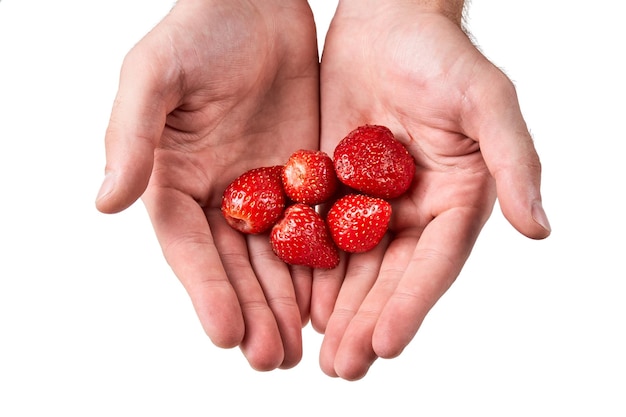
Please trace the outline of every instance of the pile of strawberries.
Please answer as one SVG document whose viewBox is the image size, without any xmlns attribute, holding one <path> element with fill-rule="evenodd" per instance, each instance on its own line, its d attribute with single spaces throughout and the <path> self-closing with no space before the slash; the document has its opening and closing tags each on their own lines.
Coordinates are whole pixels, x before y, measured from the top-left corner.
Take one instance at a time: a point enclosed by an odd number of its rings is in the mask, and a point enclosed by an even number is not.
<svg viewBox="0 0 626 417">
<path fill-rule="evenodd" d="M 387 200 L 399 197 L 409 189 L 415 174 L 415 161 L 406 148 L 393 135 L 386 126 L 365 125 L 352 130 L 336 147 L 332 158 L 322 151 L 300 150 L 293 153 L 285 165 L 256 168 L 246 172 L 232 182 L 224 191 L 221 210 L 229 225 L 242 233 L 259 234 L 270 230 L 270 240 L 273 250 L 280 259 L 289 264 L 328 269 L 336 267 L 339 262 L 339 250 L 351 253 L 365 252 L 372 249 L 380 242 L 387 230 L 392 212 L 391 205 Z M 325 217 L 316 208 L 323 203 L 330 206 Z M 341 183 L 350 191 L 338 197 Z"/>
</svg>

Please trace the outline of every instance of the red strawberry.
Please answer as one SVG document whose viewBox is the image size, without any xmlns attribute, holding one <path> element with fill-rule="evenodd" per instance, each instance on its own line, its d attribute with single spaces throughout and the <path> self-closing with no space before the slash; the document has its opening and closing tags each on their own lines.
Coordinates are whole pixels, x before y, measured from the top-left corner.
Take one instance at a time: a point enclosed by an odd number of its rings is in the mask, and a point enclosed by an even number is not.
<svg viewBox="0 0 626 417">
<path fill-rule="evenodd" d="M 333 157 L 335 169 L 339 180 L 350 187 L 363 193 L 382 198 L 396 198 L 408 190 L 414 177 L 416 166 L 413 158 L 401 142 L 397 141 L 390 130 L 386 127 L 375 125 L 365 125 L 357 128 L 342 139 L 335 149 Z"/>
<path fill-rule="evenodd" d="M 347 252 L 356 253 L 365 252 L 372 249 L 380 242 L 387 230 L 392 211 L 390 203 L 383 199 L 360 194 L 349 194 L 336 201 L 329 210 L 327 217 L 327 222 L 332 238 L 339 248 Z"/>
<path fill-rule="evenodd" d="M 252 169 L 246 172 L 233 181 L 225 190 L 222 199 L 221 210 L 228 224 L 235 229 L 248 234 L 259 234 L 269 229 L 281 216 L 285 208 L 286 198 L 281 181 L 282 166 L 273 166 Z"/>
<path fill-rule="evenodd" d="M 302 265 L 317 268 L 330 269 L 336 267 L 339 262 L 338 250 L 330 237 L 326 224 L 321 216 L 316 212 L 314 208 L 306 204 L 296 203 L 285 210 L 284 216 L 271 230 L 270 239 L 273 250 L 280 259 L 291 265 Z"/>
<path fill-rule="evenodd" d="M 298 150 L 292 154 L 284 167 L 282 179 L 287 196 L 294 201 L 311 205 L 316 205 L 326 201 L 334 194 L 338 186 L 338 181 L 336 176 L 332 159 L 325 152 L 309 150 Z"/>
</svg>

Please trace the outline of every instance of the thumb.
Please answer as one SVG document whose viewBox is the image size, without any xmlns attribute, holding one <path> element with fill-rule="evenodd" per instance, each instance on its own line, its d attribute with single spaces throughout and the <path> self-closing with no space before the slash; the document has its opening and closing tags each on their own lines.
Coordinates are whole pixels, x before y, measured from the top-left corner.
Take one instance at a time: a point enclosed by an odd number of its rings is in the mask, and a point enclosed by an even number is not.
<svg viewBox="0 0 626 417">
<path fill-rule="evenodd" d="M 150 57 L 144 54 L 140 43 L 127 55 L 122 66 L 118 91 L 113 106 L 105 138 L 106 163 L 104 179 L 96 199 L 96 208 L 103 213 L 113 213 L 121 211 L 133 204 L 145 191 L 151 174 L 154 160 L 154 153 L 164 129 L 167 110 L 160 78 L 151 64 Z"/>
<path fill-rule="evenodd" d="M 471 106 L 475 112 L 468 118 L 472 136 L 479 141 L 482 154 L 489 170 L 495 179 L 498 200 L 504 216 L 519 232 L 530 238 L 537 239 L 547 238 L 552 230 L 543 206 L 540 190 L 541 176 L 541 164 L 531 136 L 521 113 L 516 92 L 512 82 L 500 71 L 493 66 L 490 71 L 485 71 L 484 75 L 493 77 L 488 82 L 476 83 L 483 86 L 483 91 L 475 91 L 475 97 L 481 97 Z"/>
</svg>

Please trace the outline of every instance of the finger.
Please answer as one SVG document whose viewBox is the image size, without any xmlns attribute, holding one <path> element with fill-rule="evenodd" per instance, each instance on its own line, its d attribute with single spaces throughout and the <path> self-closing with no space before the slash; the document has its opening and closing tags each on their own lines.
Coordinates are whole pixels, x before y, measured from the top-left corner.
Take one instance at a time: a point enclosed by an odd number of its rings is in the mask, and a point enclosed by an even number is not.
<svg viewBox="0 0 626 417">
<path fill-rule="evenodd" d="M 313 280 L 311 290 L 311 302 L 310 311 L 312 328 L 321 333 L 325 333 L 328 321 L 333 311 L 345 274 L 346 258 L 345 253 L 340 253 L 340 264 L 335 268 L 327 270 L 321 269 L 315 269 L 313 272 Z"/>
<path fill-rule="evenodd" d="M 310 267 L 298 266 L 291 266 L 289 267 L 293 283 L 296 299 L 300 313 L 301 321 L 301 327 L 304 327 L 308 323 L 310 316 L 311 295 L 312 289 L 312 278 L 313 272 Z"/>
<path fill-rule="evenodd" d="M 383 249 L 375 248 L 372 253 L 351 255 L 344 261 L 347 265 L 345 278 L 342 282 L 341 290 L 337 296 L 325 330 L 325 335 L 321 345 L 319 359 L 321 368 L 324 373 L 334 377 L 339 376 L 335 369 L 335 361 L 336 353 L 343 338 L 346 330 L 375 281 L 377 276 Z"/>
<path fill-rule="evenodd" d="M 346 258 L 346 273 L 331 316 L 328 323 L 320 351 L 320 366 L 325 373 L 330 376 L 338 376 L 351 380 L 358 379 L 365 374 L 361 369 L 368 368 L 376 358 L 371 347 L 371 332 L 358 332 L 354 335 L 349 335 L 345 332 L 353 325 L 353 320 L 358 312 L 362 313 L 362 306 L 370 291 L 374 285 L 379 274 L 382 260 L 389 243 L 389 238 L 387 234 L 381 242 L 370 252 L 350 255 Z M 337 360 L 337 352 L 346 346 L 345 339 L 351 340 L 356 337 L 365 342 L 356 344 L 359 349 L 359 353 L 349 352 L 347 361 Z M 374 320 L 371 327 L 373 329 Z"/>
<path fill-rule="evenodd" d="M 148 43 L 144 39 L 126 57 L 122 66 L 118 91 L 113 107 L 105 137 L 106 164 L 105 177 L 96 199 L 96 206 L 101 212 L 112 213 L 124 210 L 139 198 L 146 188 L 152 171 L 154 151 L 159 141 L 164 128 L 168 108 L 172 108 L 176 99 L 171 93 L 171 82 L 167 80 L 165 75 L 159 73 L 160 68 L 155 63 L 156 58 L 146 52 Z M 169 71 L 169 67 L 162 70 Z"/>
<path fill-rule="evenodd" d="M 281 337 L 284 356 L 280 367 L 286 369 L 294 366 L 302 359 L 302 320 L 290 271 L 286 264 L 276 257 L 271 247 L 267 234 L 248 236 L 248 246 L 251 262 L 268 304 L 276 321 Z"/>
<path fill-rule="evenodd" d="M 393 292 L 418 238 L 396 239 L 387 246 L 387 242 L 383 245 L 379 245 L 374 251 L 351 257 L 350 264 L 334 313 L 330 320 L 324 341 L 329 340 L 328 344 L 322 346 L 322 353 L 337 375 L 348 380 L 356 380 L 363 377 L 378 357 L 373 348 L 372 339 L 375 327 L 385 303 Z M 355 257 L 356 264 L 352 265 Z"/>
<path fill-rule="evenodd" d="M 481 73 L 483 78 L 473 84 L 468 95 L 471 105 L 465 122 L 469 135 L 479 141 L 482 154 L 491 173 L 495 178 L 498 198 L 503 214 L 518 231 L 531 238 L 542 239 L 550 235 L 551 227 L 543 207 L 540 191 L 541 173 L 541 164 L 532 139 L 522 115 L 514 86 L 506 76 L 489 63 Z"/>
<path fill-rule="evenodd" d="M 278 324 L 252 267 L 249 255 L 249 249 L 245 237 L 233 229 L 227 224 L 219 210 L 212 210 L 207 213 L 217 248 L 227 276 L 236 293 L 243 316 L 245 327 L 245 335 L 239 347 L 253 369 L 261 371 L 273 370 L 281 366 L 285 358 L 282 339 Z"/>
<path fill-rule="evenodd" d="M 428 312 L 455 280 L 468 257 L 478 235 L 487 218 L 479 209 L 458 208 L 450 210 L 439 215 L 425 228 L 401 275 L 401 279 L 386 303 L 376 324 L 372 340 L 374 350 L 378 356 L 385 358 L 398 356 L 415 335 Z"/>
<path fill-rule="evenodd" d="M 165 257 L 174 272 L 188 292 L 203 328 L 214 344 L 220 347 L 227 348 L 239 345 L 244 337 L 244 320 L 237 295 L 228 280 L 204 213 L 193 198 L 169 187 L 153 187 L 144 194 L 143 199 Z"/>
</svg>

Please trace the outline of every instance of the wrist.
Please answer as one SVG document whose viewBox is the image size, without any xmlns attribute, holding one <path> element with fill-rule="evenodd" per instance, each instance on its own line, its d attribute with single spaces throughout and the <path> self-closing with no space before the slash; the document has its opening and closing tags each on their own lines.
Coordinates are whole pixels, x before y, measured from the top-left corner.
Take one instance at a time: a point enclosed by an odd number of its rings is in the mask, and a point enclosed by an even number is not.
<svg viewBox="0 0 626 417">
<path fill-rule="evenodd" d="M 410 6 L 419 13 L 435 13 L 440 14 L 448 18 L 461 27 L 465 0 L 339 0 L 339 7 L 350 13 L 362 15 L 369 13 L 376 14 L 378 10 L 386 8 L 388 9 L 398 6 Z"/>
</svg>

